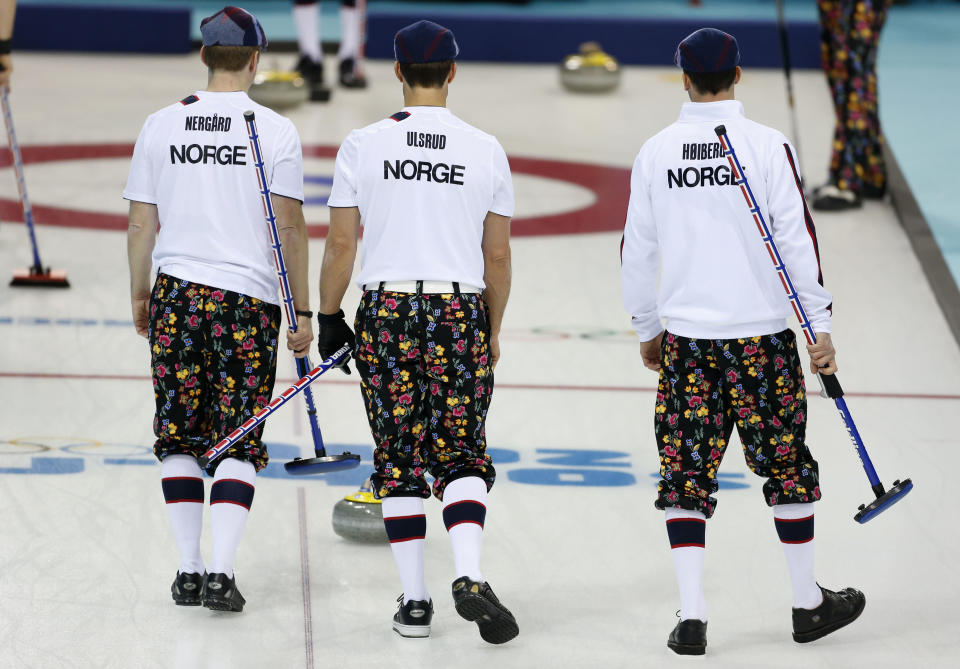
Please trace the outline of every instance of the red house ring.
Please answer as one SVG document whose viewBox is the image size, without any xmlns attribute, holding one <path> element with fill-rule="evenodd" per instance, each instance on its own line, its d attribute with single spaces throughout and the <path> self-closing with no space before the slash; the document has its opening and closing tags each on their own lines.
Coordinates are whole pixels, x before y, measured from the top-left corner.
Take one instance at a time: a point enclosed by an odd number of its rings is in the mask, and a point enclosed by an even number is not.
<svg viewBox="0 0 960 669">
<path fill-rule="evenodd" d="M 509 158 L 512 172 L 559 180 L 582 186 L 595 194 L 595 201 L 589 206 L 562 213 L 514 219 L 511 228 L 511 236 L 561 235 L 623 230 L 628 199 L 630 169 L 548 159 L 513 156 Z M 97 144 L 40 145 L 21 147 L 24 164 L 111 158 L 130 159 L 134 145 L 126 143 Z M 105 230 L 125 230 L 129 223 L 126 215 L 33 204 L 35 222 L 45 225 Z M 23 216 L 19 200 L 0 197 L 0 220 L 22 222 Z M 338 147 L 326 145 L 303 146 L 304 158 L 335 158 Z M 308 235 L 313 238 L 324 237 L 328 228 L 327 224 L 308 224 Z M 0 168 L 12 167 L 12 154 L 8 151 L 0 154 Z"/>
</svg>

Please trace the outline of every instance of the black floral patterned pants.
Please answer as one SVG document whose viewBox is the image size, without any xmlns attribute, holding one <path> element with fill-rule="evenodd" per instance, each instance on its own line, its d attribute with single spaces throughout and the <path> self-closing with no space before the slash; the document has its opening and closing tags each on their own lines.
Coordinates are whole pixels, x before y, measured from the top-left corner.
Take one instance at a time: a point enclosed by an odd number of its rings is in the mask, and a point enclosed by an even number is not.
<svg viewBox="0 0 960 669">
<path fill-rule="evenodd" d="M 197 457 L 269 403 L 275 379 L 277 341 L 281 311 L 278 306 L 238 293 L 186 281 L 161 273 L 157 277 L 151 298 L 149 335 L 152 357 L 152 372 L 156 403 L 154 452 L 160 460 L 171 454 L 182 453 Z M 251 461 L 258 471 L 267 465 L 268 452 L 261 440 L 262 424 L 228 450 L 223 457 Z"/>
<path fill-rule="evenodd" d="M 829 175 L 829 181 L 842 189 L 861 193 L 865 185 L 881 191 L 886 185 L 886 171 L 883 153 L 884 139 L 879 118 L 876 68 L 879 40 L 892 0 L 818 0 L 821 34 L 821 61 L 834 102 L 836 118 Z"/>
<path fill-rule="evenodd" d="M 430 497 L 430 488 L 424 478 L 427 471 L 434 476 L 433 492 L 440 500 L 448 482 L 464 476 L 479 476 L 492 488 L 496 472 L 486 451 L 485 421 L 493 387 L 493 374 L 489 352 L 490 333 L 485 304 L 479 294 L 435 294 L 399 293 L 376 290 L 364 292 L 356 317 L 357 352 L 356 363 L 361 379 L 361 388 L 375 444 L 373 490 L 379 498 L 398 495 Z"/>
<path fill-rule="evenodd" d="M 809 502 L 820 499 L 818 467 L 805 443 L 806 397 L 802 370 L 792 329 L 775 334 L 742 339 L 720 340 L 693 339 L 665 333 L 662 345 L 662 356 L 655 414 L 655 430 L 659 447 L 661 479 L 655 504 L 657 508 L 677 507 L 713 515 L 717 500 L 712 495 L 718 490 L 716 474 L 735 425 L 749 466 L 754 473 L 767 479 L 762 490 L 768 505 Z"/>
</svg>

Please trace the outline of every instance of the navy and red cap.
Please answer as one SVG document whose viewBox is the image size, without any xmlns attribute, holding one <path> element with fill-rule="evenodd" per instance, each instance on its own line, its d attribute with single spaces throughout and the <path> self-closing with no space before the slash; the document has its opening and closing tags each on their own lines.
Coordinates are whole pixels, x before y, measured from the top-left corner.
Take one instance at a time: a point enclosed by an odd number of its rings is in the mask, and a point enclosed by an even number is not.
<svg viewBox="0 0 960 669">
<path fill-rule="evenodd" d="M 254 15 L 244 9 L 233 6 L 226 6 L 221 10 L 201 21 L 201 30 L 202 42 L 204 46 L 250 46 L 266 48 L 268 43 L 261 25 Z"/>
<path fill-rule="evenodd" d="M 736 38 L 726 32 L 713 28 L 703 28 L 694 32 L 681 41 L 676 51 L 675 62 L 681 69 L 687 72 L 702 73 L 711 73 L 732 70 L 740 64 L 740 54 Z"/>
<path fill-rule="evenodd" d="M 394 43 L 395 59 L 402 64 L 435 62 L 453 60 L 458 56 L 459 48 L 453 33 L 449 29 L 427 20 L 421 20 L 405 27 L 396 33 Z"/>
</svg>

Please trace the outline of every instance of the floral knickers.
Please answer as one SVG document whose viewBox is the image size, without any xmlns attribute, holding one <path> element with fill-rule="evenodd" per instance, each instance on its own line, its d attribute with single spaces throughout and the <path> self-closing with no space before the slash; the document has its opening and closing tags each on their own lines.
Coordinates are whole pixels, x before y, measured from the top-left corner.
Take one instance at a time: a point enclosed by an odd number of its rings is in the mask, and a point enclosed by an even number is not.
<svg viewBox="0 0 960 669">
<path fill-rule="evenodd" d="M 809 502 L 820 499 L 818 467 L 804 441 L 806 418 L 806 393 L 794 334 L 790 329 L 773 335 L 727 340 L 692 339 L 664 333 L 655 418 L 655 430 L 659 448 L 661 481 L 658 486 L 657 508 L 677 507 L 702 512 L 709 518 L 716 507 L 717 471 L 735 425 L 750 469 L 767 480 L 762 489 L 768 505 Z"/>
<path fill-rule="evenodd" d="M 356 359 L 369 422 L 375 443 L 373 484 L 377 497 L 400 495 L 430 497 L 430 488 L 423 477 L 428 472 L 434 476 L 433 493 L 440 499 L 448 482 L 464 476 L 483 477 L 489 489 L 493 484 L 496 472 L 486 451 L 485 420 L 493 387 L 493 375 L 489 351 L 490 334 L 485 305 L 478 294 L 424 294 L 366 291 L 362 298 L 355 323 L 358 349 Z"/>
<path fill-rule="evenodd" d="M 170 454 L 189 454 L 197 457 L 269 403 L 275 379 L 277 339 L 281 312 L 279 307 L 242 294 L 186 281 L 162 273 L 157 276 L 150 304 L 150 342 L 152 354 L 152 372 L 156 403 L 154 452 L 160 461 Z M 251 461 L 259 471 L 267 465 L 267 451 L 261 440 L 262 424 L 222 456 Z"/>
</svg>

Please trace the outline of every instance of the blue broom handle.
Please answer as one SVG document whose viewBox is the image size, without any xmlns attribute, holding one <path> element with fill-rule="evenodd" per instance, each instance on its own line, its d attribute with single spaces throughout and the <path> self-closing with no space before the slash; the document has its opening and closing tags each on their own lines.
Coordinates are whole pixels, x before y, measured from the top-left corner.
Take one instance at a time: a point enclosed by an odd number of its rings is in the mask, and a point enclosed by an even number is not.
<svg viewBox="0 0 960 669">
<path fill-rule="evenodd" d="M 13 157 L 13 164 L 16 176 L 17 185 L 22 205 L 24 216 L 24 221 L 26 225 L 31 243 L 34 265 L 38 272 L 43 272 L 34 230 L 34 218 L 26 187 L 21 153 L 15 132 L 9 100 L 9 89 L 5 84 L 0 89 L 4 119 L 7 132 L 9 146 Z"/>
<path fill-rule="evenodd" d="M 736 182 L 740 187 L 756 224 L 766 245 L 791 304 L 800 322 L 801 327 L 809 343 L 816 344 L 816 335 L 809 321 L 786 269 L 759 205 L 752 191 L 724 126 L 720 125 L 715 130 L 733 171 Z M 841 416 L 870 483 L 876 489 L 881 483 L 845 402 L 842 389 L 835 375 L 817 374 L 827 396 L 833 398 Z"/>
<path fill-rule="evenodd" d="M 270 232 L 272 248 L 285 311 L 290 330 L 295 333 L 297 329 L 297 320 L 288 278 L 288 271 L 284 261 L 279 233 L 265 172 L 263 158 L 254 113 L 248 110 L 244 116 L 259 185 L 259 190 L 264 210 L 264 215 Z M 326 454 L 321 431 L 317 418 L 316 405 L 311 391 L 308 387 L 304 394 L 314 445 L 315 454 L 320 457 Z M 303 377 L 310 368 L 310 360 L 306 357 L 296 359 L 298 374 Z"/>
</svg>

